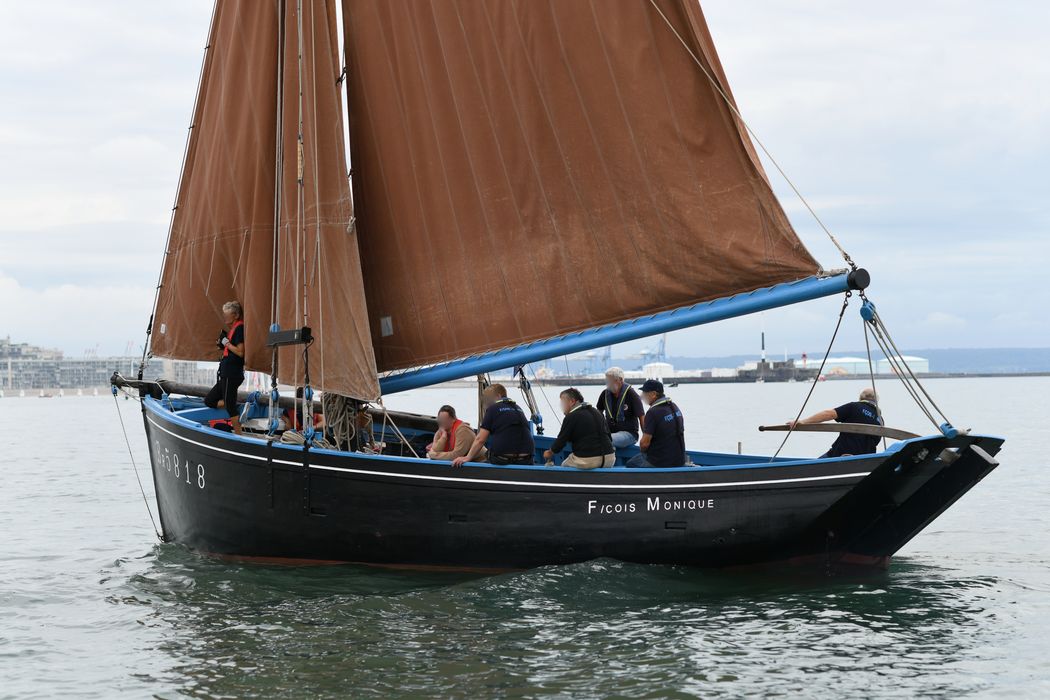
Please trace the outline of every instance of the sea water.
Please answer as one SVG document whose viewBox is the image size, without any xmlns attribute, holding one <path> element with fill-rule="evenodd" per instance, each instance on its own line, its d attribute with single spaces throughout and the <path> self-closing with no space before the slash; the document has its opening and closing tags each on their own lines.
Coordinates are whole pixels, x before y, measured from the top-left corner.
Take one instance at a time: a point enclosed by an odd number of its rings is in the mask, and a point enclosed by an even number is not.
<svg viewBox="0 0 1050 700">
<path fill-rule="evenodd" d="M 398 572 L 356 566 L 282 567 L 222 563 L 155 540 L 124 443 L 117 412 L 125 421 L 150 502 L 154 507 L 138 403 L 106 397 L 0 399 L 0 697 L 538 697 L 730 697 L 779 695 L 817 697 L 1050 697 L 1050 490 L 1047 413 L 1050 378 L 931 379 L 927 386 L 954 425 L 1007 437 L 999 468 L 902 550 L 886 574 L 850 578 L 809 575 L 732 575 L 682 567 L 646 566 L 603 560 L 494 576 Z M 784 434 L 757 432 L 756 426 L 794 418 L 808 389 L 806 384 L 684 385 L 667 391 L 683 408 L 690 448 L 766 454 L 776 450 Z M 429 389 L 388 397 L 389 408 L 433 412 L 443 403 L 454 403 L 469 421 L 476 415 L 476 391 Z M 897 386 L 880 380 L 886 424 L 924 434 L 932 427 Z M 806 413 L 854 399 L 863 382 L 831 381 L 818 385 Z M 783 454 L 816 455 L 827 447 L 829 435 L 793 435 Z M 556 388 L 537 389 L 549 432 L 557 432 Z M 598 388 L 582 388 L 592 402 Z"/>
</svg>

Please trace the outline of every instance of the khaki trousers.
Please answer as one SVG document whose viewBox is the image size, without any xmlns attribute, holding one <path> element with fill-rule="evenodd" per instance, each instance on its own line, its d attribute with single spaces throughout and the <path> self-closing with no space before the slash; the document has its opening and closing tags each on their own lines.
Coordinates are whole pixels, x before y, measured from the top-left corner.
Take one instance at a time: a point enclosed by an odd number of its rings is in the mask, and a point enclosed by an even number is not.
<svg viewBox="0 0 1050 700">
<path fill-rule="evenodd" d="M 613 466 L 616 458 L 615 453 L 610 453 L 603 456 L 585 457 L 579 457 L 572 453 L 563 461 L 561 466 L 582 469 L 586 469 L 605 468 Z"/>
</svg>

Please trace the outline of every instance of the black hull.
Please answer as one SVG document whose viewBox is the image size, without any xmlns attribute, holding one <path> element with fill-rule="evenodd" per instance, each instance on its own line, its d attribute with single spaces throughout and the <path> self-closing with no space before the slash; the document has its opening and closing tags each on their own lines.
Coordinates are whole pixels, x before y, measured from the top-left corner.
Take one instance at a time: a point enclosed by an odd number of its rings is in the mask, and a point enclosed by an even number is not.
<svg viewBox="0 0 1050 700">
<path fill-rule="evenodd" d="M 910 441 L 887 453 L 856 458 L 669 470 L 574 470 L 480 466 L 452 469 L 449 464 L 407 458 L 351 454 L 267 444 L 200 427 L 145 399 L 142 403 L 164 538 L 206 553 L 235 557 L 487 570 L 517 569 L 609 557 L 631 562 L 721 567 L 792 561 L 839 562 L 878 566 L 997 465 L 993 458 L 1003 440 L 987 436 L 930 437 Z"/>
</svg>

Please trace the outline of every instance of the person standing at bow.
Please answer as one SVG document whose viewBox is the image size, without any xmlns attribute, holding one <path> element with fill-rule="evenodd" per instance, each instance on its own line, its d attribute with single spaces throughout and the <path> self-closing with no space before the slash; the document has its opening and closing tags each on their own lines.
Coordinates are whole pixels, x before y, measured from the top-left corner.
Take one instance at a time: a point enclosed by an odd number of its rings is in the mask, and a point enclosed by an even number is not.
<svg viewBox="0 0 1050 700">
<path fill-rule="evenodd" d="M 629 447 L 637 442 L 640 428 L 644 425 L 644 411 L 641 399 L 633 387 L 625 383 L 623 370 L 618 367 L 611 367 L 605 371 L 606 388 L 600 395 L 595 407 L 606 418 L 614 448 Z"/>
<path fill-rule="evenodd" d="M 225 326 L 216 344 L 221 351 L 221 356 L 216 383 L 205 397 L 205 404 L 211 408 L 224 408 L 230 417 L 233 430 L 237 435 L 241 433 L 237 404 L 237 392 L 244 379 L 244 365 L 245 349 L 243 315 L 241 304 L 236 301 L 225 302 L 222 308 Z"/>
</svg>

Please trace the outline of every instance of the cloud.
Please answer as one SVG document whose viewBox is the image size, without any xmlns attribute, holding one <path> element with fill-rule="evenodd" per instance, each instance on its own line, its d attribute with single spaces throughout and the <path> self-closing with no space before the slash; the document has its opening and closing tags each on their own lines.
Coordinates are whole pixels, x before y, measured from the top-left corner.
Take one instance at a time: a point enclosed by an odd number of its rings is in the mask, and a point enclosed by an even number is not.
<svg viewBox="0 0 1050 700">
<path fill-rule="evenodd" d="M 882 3 L 704 0 L 704 10 L 741 111 L 850 253 L 873 274 L 872 296 L 900 344 L 909 347 L 1050 346 L 1049 289 L 1035 279 L 1050 260 L 1050 200 L 1046 196 L 1046 164 L 1050 159 L 1050 65 L 1044 46 L 1050 3 L 1022 0 L 1011 3 L 888 0 Z M 56 0 L 46 3 L 14 3 L 6 10 L 0 53 L 4 100 L 0 104 L 0 219 L 0 332 L 78 353 L 98 342 L 120 352 L 129 338 L 138 342 L 149 313 L 211 11 L 211 0 L 162 3 Z M 763 326 L 769 347 L 811 352 L 826 345 L 842 300 L 830 299 L 673 334 L 668 349 L 674 354 L 725 355 L 756 351 Z M 842 267 L 841 257 L 770 167 L 772 181 L 802 239 L 826 267 Z M 839 347 L 864 347 L 855 308 L 850 308 Z"/>
<path fill-rule="evenodd" d="M 926 324 L 935 327 L 956 329 L 965 327 L 967 323 L 965 319 L 950 313 L 939 311 L 935 311 L 927 314 L 925 318 Z"/>
<path fill-rule="evenodd" d="M 123 354 L 129 342 L 136 348 L 140 347 L 153 299 L 152 289 L 147 286 L 118 282 L 93 285 L 58 283 L 39 289 L 27 288 L 0 269 L 0 297 L 5 301 L 0 306 L 0 328 L 16 342 L 28 342 L 49 347 L 57 347 L 78 356 L 85 349 L 99 345 L 99 355 Z"/>
<path fill-rule="evenodd" d="M 3 218 L 0 222 L 0 231 L 21 230 L 30 231 L 54 227 L 90 223 L 127 221 L 128 217 L 125 198 L 111 192 L 71 193 L 59 187 L 24 187 L 18 195 L 0 194 L 0 209 L 3 213 Z"/>
</svg>

